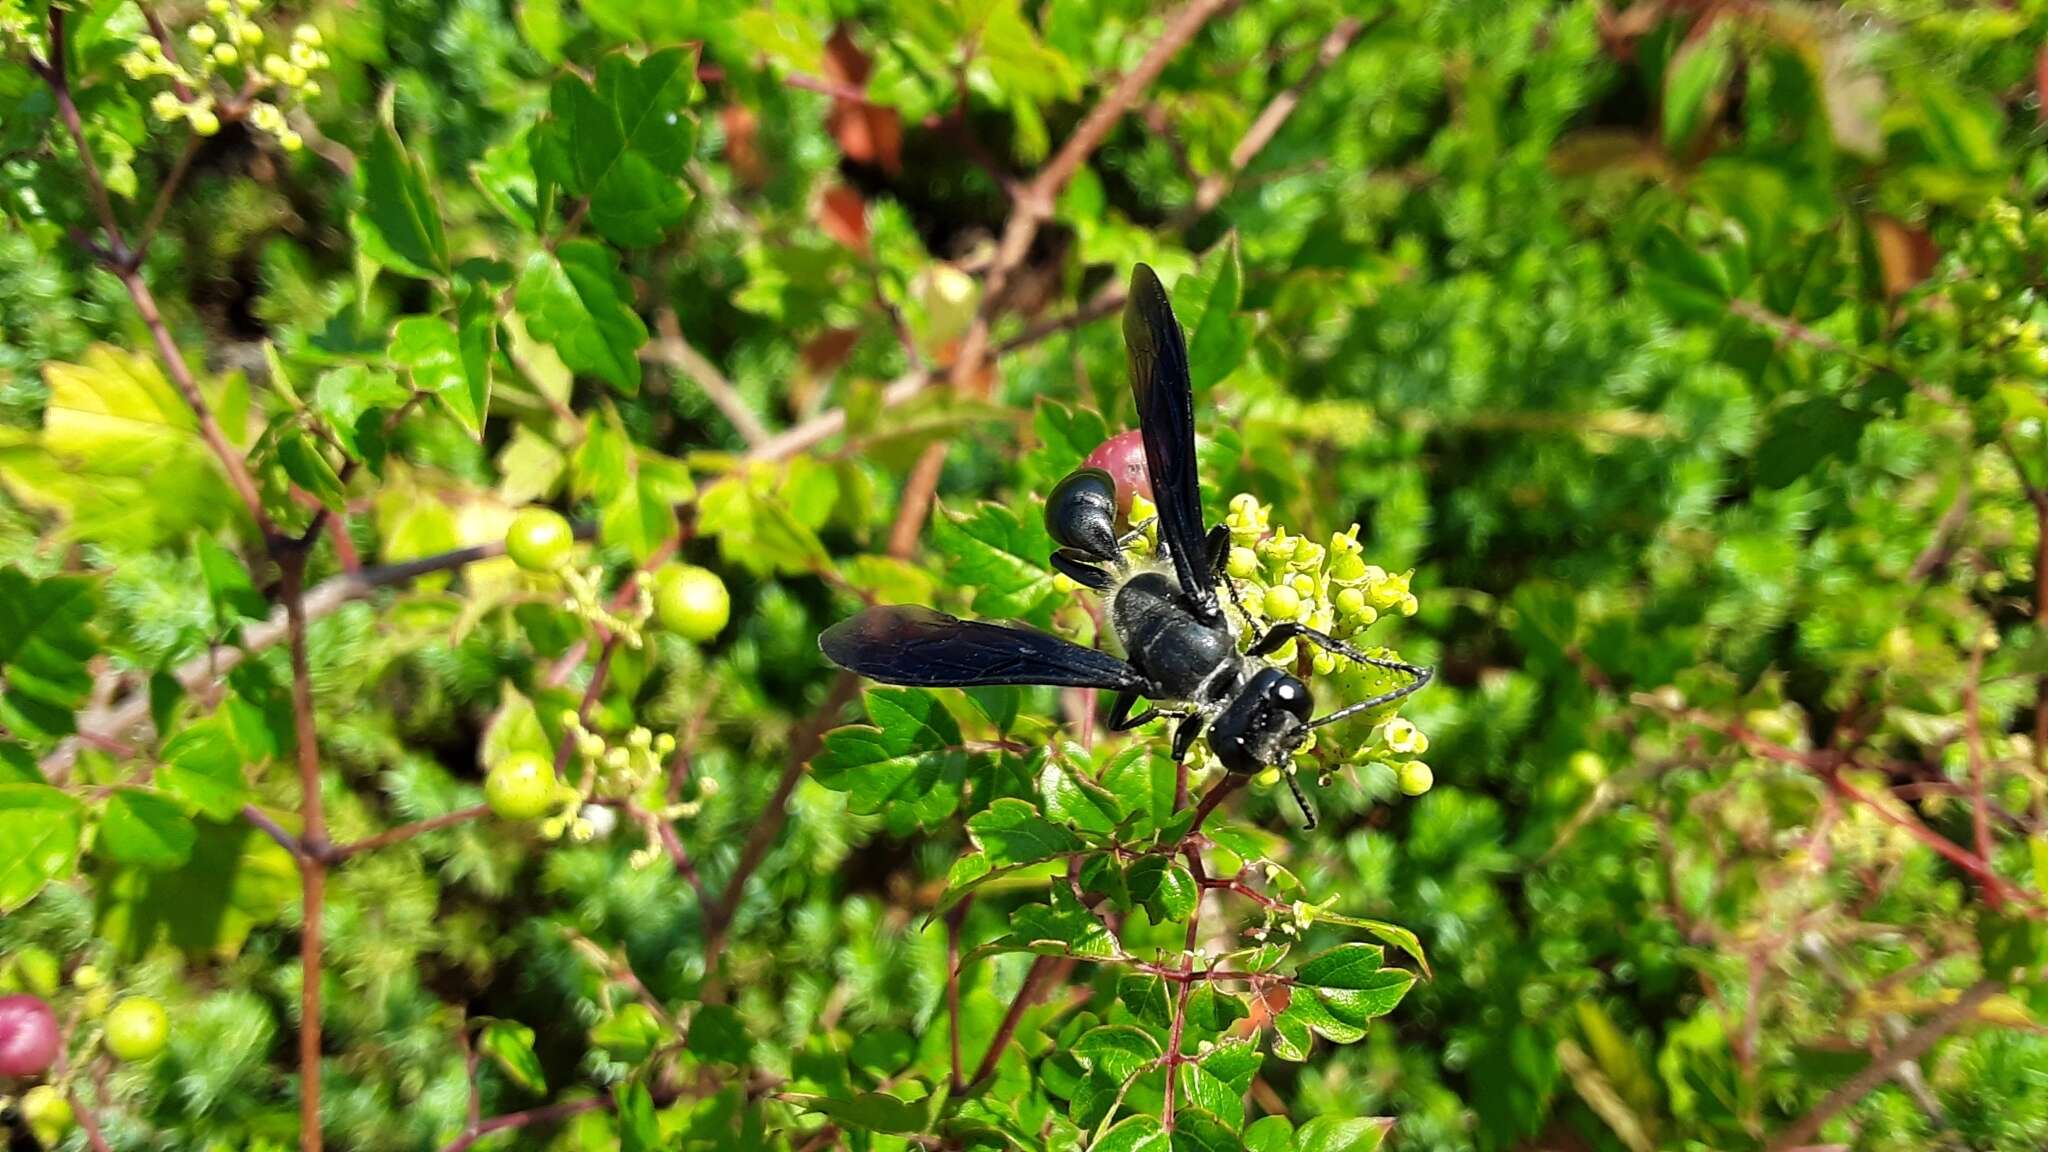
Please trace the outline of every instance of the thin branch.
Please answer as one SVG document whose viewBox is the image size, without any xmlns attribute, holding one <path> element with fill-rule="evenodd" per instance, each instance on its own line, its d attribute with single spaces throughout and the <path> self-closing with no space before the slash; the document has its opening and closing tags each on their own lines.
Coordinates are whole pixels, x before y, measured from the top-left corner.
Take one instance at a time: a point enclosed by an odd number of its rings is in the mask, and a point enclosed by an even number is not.
<svg viewBox="0 0 2048 1152">
<path fill-rule="evenodd" d="M 766 856 L 786 822 L 788 802 L 821 741 L 823 733 L 846 703 L 852 699 L 859 678 L 844 670 L 837 675 L 824 701 L 808 722 L 793 733 L 787 763 L 765 812 L 753 827 L 722 896 L 707 909 L 706 971 L 715 969 L 727 942 L 727 935 L 744 893 L 744 885 Z"/>
<path fill-rule="evenodd" d="M 203 138 L 195 135 L 189 138 L 164 183 L 159 189 L 149 215 L 136 240 L 132 257 L 138 264 L 145 257 L 198 153 L 203 145 Z"/>
<path fill-rule="evenodd" d="M 297 860 L 306 857 L 306 848 L 297 838 L 254 805 L 250 804 L 241 809 L 241 815 L 250 823 L 270 837 Z"/>
<path fill-rule="evenodd" d="M 1047 955 L 1036 955 L 1026 973 L 1022 984 L 1009 1006 L 994 1035 L 988 1048 L 967 1085 L 970 1092 L 993 1075 L 1002 1053 L 1015 1034 L 1024 1013 L 1034 1000 L 1041 979 L 1054 962 L 1055 958 Z"/>
<path fill-rule="evenodd" d="M 1184 226 L 1213 210 L 1220 203 L 1232 184 L 1278 133 L 1302 101 L 1307 89 L 1347 51 L 1365 26 L 1362 21 L 1353 18 L 1340 21 L 1323 40 L 1307 72 L 1295 83 L 1275 96 L 1257 116 L 1231 153 L 1227 169 L 1202 177 L 1191 202 L 1176 220 L 1176 226 Z"/>
<path fill-rule="evenodd" d="M 1988 636 L 1973 642 L 1963 699 L 1965 743 L 1971 781 L 1973 838 L 1976 855 L 1988 863 L 1994 858 L 1990 830 L 1986 786 L 1987 768 L 1985 764 L 1980 707 L 1980 688 Z M 2002 906 L 2002 896 L 1997 888 L 1986 888 L 1986 902 L 1995 910 Z"/>
<path fill-rule="evenodd" d="M 956 1094 L 964 1088 L 961 1044 L 960 951 L 960 932 L 974 896 L 970 893 L 946 914 L 945 923 L 947 938 L 947 1003 L 949 1018 L 950 1082 Z"/>
<path fill-rule="evenodd" d="M 1010 278 L 1024 263 L 1043 223 L 1051 219 L 1058 195 L 1176 55 L 1211 18 L 1230 5 L 1232 0 L 1193 0 L 1167 18 L 1165 30 L 1140 61 L 1085 116 L 1052 159 L 1016 195 L 1012 211 L 984 281 L 981 300 L 948 373 L 950 385 L 957 395 L 973 395 L 989 351 L 992 322 L 1005 303 Z M 889 554 L 900 557 L 912 553 L 929 513 L 948 446 L 940 442 L 927 448 L 911 472 L 889 540 Z"/>
<path fill-rule="evenodd" d="M 423 576 L 453 570 L 505 554 L 502 540 L 386 565 L 370 567 L 328 579 L 304 594 L 303 609 L 307 621 L 320 619 L 382 588 L 404 585 Z M 65 741 L 40 763 L 43 772 L 55 782 L 61 781 L 75 761 L 80 743 L 100 739 L 116 739 L 147 721 L 150 714 L 149 692 L 140 689 L 114 705 L 93 708 L 78 716 L 78 736 Z M 179 666 L 174 675 L 186 693 L 195 693 L 232 670 L 249 656 L 287 639 L 287 612 L 280 606 L 266 622 L 245 628 L 239 645 L 214 647 Z M 586 524 L 577 529 L 578 538 L 588 538 L 594 531 Z"/>
<path fill-rule="evenodd" d="M 705 394 L 733 426 L 751 450 L 769 439 L 769 431 L 738 390 L 715 365 L 686 340 L 673 308 L 662 308 L 656 316 L 656 327 L 659 339 L 643 348 L 642 357 L 660 362 L 690 378 Z"/>
<path fill-rule="evenodd" d="M 302 884 L 301 973 L 299 1045 L 301 1121 L 300 1148 L 305 1152 L 320 1152 L 323 1139 L 320 1120 L 322 937 L 328 842 L 321 791 L 319 756 L 309 666 L 303 584 L 306 556 L 303 550 L 288 550 L 277 557 L 282 573 L 282 596 L 286 612 L 292 675 L 292 701 L 296 750 L 302 794 L 302 820 L 300 868 Z"/>
<path fill-rule="evenodd" d="M 1810 1145 L 1830 1118 L 1858 1102 L 1908 1064 L 1921 1058 L 1932 1046 L 1972 1018 L 1982 1004 L 2005 989 L 2002 981 L 1987 979 L 1973 985 L 1956 1000 L 1873 1059 L 1869 1065 L 1823 1099 L 1820 1104 L 1776 1134 L 1767 1145 L 1767 1152 L 1788 1152 Z"/>
<path fill-rule="evenodd" d="M 433 817 L 401 825 L 363 839 L 332 847 L 327 854 L 329 862 L 338 863 L 358 855 L 400 843 L 431 832 L 463 824 L 486 816 L 490 811 L 487 805 L 480 804 Z"/>
<path fill-rule="evenodd" d="M 591 1097 L 500 1115 L 476 1124 L 457 1138 L 441 1148 L 439 1152 L 465 1152 L 484 1137 L 494 1133 L 559 1122 L 589 1112 L 609 1109 L 612 1105 L 608 1098 Z"/>
</svg>

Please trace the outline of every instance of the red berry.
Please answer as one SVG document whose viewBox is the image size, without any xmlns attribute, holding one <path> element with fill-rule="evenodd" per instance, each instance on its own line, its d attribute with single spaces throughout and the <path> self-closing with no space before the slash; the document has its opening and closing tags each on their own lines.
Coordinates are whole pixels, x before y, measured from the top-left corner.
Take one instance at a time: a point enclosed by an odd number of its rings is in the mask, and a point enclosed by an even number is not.
<svg viewBox="0 0 2048 1152">
<path fill-rule="evenodd" d="M 0 996 L 0 1077 L 25 1078 L 39 1076 L 55 1062 L 59 1047 L 58 1025 L 53 1011 L 41 998 L 30 995 Z"/>
<path fill-rule="evenodd" d="M 1134 492 L 1152 500 L 1152 487 L 1144 451 L 1141 432 L 1135 429 L 1114 436 L 1103 442 L 1087 457 L 1084 466 L 1101 468 L 1109 473 L 1116 483 L 1119 512 L 1128 515 Z"/>
</svg>

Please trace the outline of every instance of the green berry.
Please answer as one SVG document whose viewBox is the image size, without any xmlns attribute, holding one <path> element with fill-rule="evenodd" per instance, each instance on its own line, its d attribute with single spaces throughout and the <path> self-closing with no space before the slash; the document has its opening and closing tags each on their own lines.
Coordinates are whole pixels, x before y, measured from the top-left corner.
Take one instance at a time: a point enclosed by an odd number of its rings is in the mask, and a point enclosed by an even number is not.
<svg viewBox="0 0 2048 1152">
<path fill-rule="evenodd" d="M 537 573 L 552 572 L 567 563 L 574 543 L 573 531 L 565 518 L 553 510 L 541 507 L 530 507 L 523 510 L 512 520 L 506 535 L 506 552 L 520 568 Z"/>
<path fill-rule="evenodd" d="M 547 758 L 532 752 L 516 752 L 507 756 L 491 768 L 486 778 L 485 793 L 487 803 L 495 815 L 508 820 L 533 820 L 555 808 L 559 786 L 553 765 Z"/>
<path fill-rule="evenodd" d="M 24 986 L 30 991 L 40 996 L 49 997 L 56 992 L 61 976 L 61 964 L 57 956 L 46 949 L 32 945 L 21 949 L 15 956 L 16 969 Z"/>
<path fill-rule="evenodd" d="M 1266 590 L 1262 604 L 1263 612 L 1269 619 L 1286 621 L 1295 619 L 1301 607 L 1301 598 L 1294 588 L 1286 585 L 1276 585 Z"/>
<path fill-rule="evenodd" d="M 1420 761 L 1412 761 L 1401 764 L 1397 769 L 1397 782 L 1400 789 L 1404 794 L 1412 797 L 1419 796 L 1429 791 L 1433 784 L 1433 772 L 1427 764 Z"/>
<path fill-rule="evenodd" d="M 673 564 L 664 567 L 656 576 L 654 590 L 656 616 L 662 627 L 692 641 L 702 643 L 716 637 L 724 628 L 730 619 L 730 597 L 725 585 L 718 575 L 704 568 L 691 565 Z"/>
<path fill-rule="evenodd" d="M 148 996 L 132 995 L 123 998 L 109 1011 L 104 1022 L 104 1043 L 109 1053 L 124 1062 L 139 1062 L 149 1060 L 161 1052 L 167 1040 L 169 1028 L 168 1016 L 161 1003 Z"/>
<path fill-rule="evenodd" d="M 70 1103 L 59 1089 L 49 1084 L 39 1084 L 26 1091 L 20 1099 L 19 1108 L 21 1116 L 36 1139 L 46 1147 L 53 1148 L 60 1144 L 75 1124 L 75 1113 Z"/>
</svg>

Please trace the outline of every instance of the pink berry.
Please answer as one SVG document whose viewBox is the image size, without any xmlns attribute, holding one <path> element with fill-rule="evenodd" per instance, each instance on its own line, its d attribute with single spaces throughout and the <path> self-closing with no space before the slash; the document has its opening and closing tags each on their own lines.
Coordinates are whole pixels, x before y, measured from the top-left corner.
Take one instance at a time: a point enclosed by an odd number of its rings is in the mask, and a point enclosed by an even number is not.
<svg viewBox="0 0 2048 1152">
<path fill-rule="evenodd" d="M 1140 431 L 1134 429 L 1106 439 L 1086 458 L 1085 465 L 1100 468 L 1108 472 L 1116 483 L 1119 512 L 1127 515 L 1131 506 L 1133 494 L 1141 494 L 1152 500 L 1152 489 Z"/>
<path fill-rule="evenodd" d="M 54 1063 L 59 1049 L 58 1025 L 52 1009 L 39 997 L 23 994 L 0 997 L 0 1077 L 27 1078 L 39 1076 Z"/>
</svg>

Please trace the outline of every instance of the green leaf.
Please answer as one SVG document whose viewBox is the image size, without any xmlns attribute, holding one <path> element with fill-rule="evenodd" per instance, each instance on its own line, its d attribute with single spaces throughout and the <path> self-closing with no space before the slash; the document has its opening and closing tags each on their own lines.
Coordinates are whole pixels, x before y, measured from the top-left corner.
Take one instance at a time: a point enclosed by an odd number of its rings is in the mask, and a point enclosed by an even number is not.
<svg viewBox="0 0 2048 1152">
<path fill-rule="evenodd" d="M 1384 952 L 1377 946 L 1351 942 L 1323 952 L 1298 966 L 1295 979 L 1298 983 L 1311 986 L 1350 989 L 1364 988 L 1374 983 L 1382 967 Z"/>
<path fill-rule="evenodd" d="M 1325 987 L 1318 994 L 1331 1013 L 1348 1024 L 1362 1027 L 1371 1020 L 1388 1014 L 1398 1005 L 1415 982 L 1414 974 L 1402 969 L 1387 968 L 1366 980 L 1366 987 L 1339 989 Z"/>
<path fill-rule="evenodd" d="M 346 494 L 337 472 L 310 437 L 297 426 L 280 429 L 276 442 L 277 457 L 290 481 L 331 511 L 338 513 L 345 510 Z"/>
<path fill-rule="evenodd" d="M 402 407 L 410 398 L 410 392 L 393 373 L 374 370 L 359 364 L 351 364 L 323 373 L 314 389 L 314 406 L 343 450 L 356 459 L 381 458 L 382 424 L 389 413 Z"/>
<path fill-rule="evenodd" d="M 1157 923 L 1185 920 L 1194 908 L 1198 895 L 1197 887 L 1191 873 L 1180 863 L 1167 856 L 1155 854 L 1142 857 L 1131 865 L 1127 874 L 1127 882 L 1133 899 L 1144 905 Z"/>
<path fill-rule="evenodd" d="M 1725 266 L 1682 238 L 1670 227 L 1660 225 L 1649 231 L 1642 245 L 1640 279 L 1651 296 L 1677 319 L 1693 322 L 1711 323 L 1724 316 L 1735 291 Z"/>
<path fill-rule="evenodd" d="M 1232 1126 L 1225 1124 L 1215 1115 L 1197 1107 L 1189 1106 L 1177 1114 L 1177 1125 L 1173 1138 L 1173 1147 L 1178 1152 L 1241 1152 L 1242 1146 Z"/>
<path fill-rule="evenodd" d="M 373 130 L 368 145 L 360 155 L 356 178 L 359 204 L 352 217 L 356 238 L 365 255 L 383 267 L 419 278 L 445 278 L 449 273 L 450 260 L 439 209 L 433 200 L 424 166 L 407 152 L 392 123 L 388 106 Z"/>
<path fill-rule="evenodd" d="M 1181 1064 L 1177 1069 L 1180 1089 L 1188 1106 L 1213 1114 L 1227 1127 L 1235 1127 L 1242 1123 L 1244 1089 L 1234 1089 L 1197 1063 Z"/>
<path fill-rule="evenodd" d="M 688 1051 L 706 1060 L 714 1060 L 743 1067 L 749 1063 L 752 1047 L 743 1022 L 737 1011 L 729 1005 L 708 1004 L 699 1008 L 691 1020 L 686 1047 Z"/>
<path fill-rule="evenodd" d="M 1011 933 L 974 949 L 973 958 L 1000 952 L 1027 951 L 1045 955 L 1068 956 L 1085 959 L 1113 959 L 1122 953 L 1117 941 L 1092 911 L 1082 905 L 1065 885 L 1055 885 L 1051 890 L 1051 902 L 1047 904 L 1026 904 L 1011 914 Z"/>
<path fill-rule="evenodd" d="M 1394 1123 L 1390 1118 L 1343 1118 L 1331 1116 L 1320 1116 L 1307 1121 L 1295 1134 L 1294 1147 L 1297 1152 L 1372 1152 L 1379 1147 Z"/>
<path fill-rule="evenodd" d="M 1249 1016 L 1249 1010 L 1240 995 L 1219 989 L 1215 982 L 1204 982 L 1191 993 L 1186 1006 L 1186 1026 L 1204 1032 L 1220 1034 L 1238 1020 Z"/>
<path fill-rule="evenodd" d="M 54 739 L 75 730 L 74 711 L 83 706 L 92 689 L 91 660 L 100 652 L 91 629 L 98 602 L 96 580 L 78 576 L 54 576 L 38 581 L 14 567 L 0 568 L 0 727 L 22 737 Z"/>
<path fill-rule="evenodd" d="M 536 171 L 574 195 L 588 197 L 590 223 L 603 236 L 621 246 L 651 245 L 684 216 L 691 197 L 679 177 L 695 146 L 695 119 L 686 109 L 695 91 L 695 51 L 678 48 L 655 52 L 639 63 L 620 53 L 600 60 L 594 88 L 572 73 L 558 77 L 550 93 L 551 119 L 543 126 L 535 152 Z"/>
<path fill-rule="evenodd" d="M 934 695 L 919 689 L 877 689 L 870 690 L 865 703 L 873 726 L 846 726 L 828 733 L 818 756 L 812 762 L 812 775 L 822 786 L 849 794 L 850 809 L 860 814 L 877 814 L 897 804 L 908 805 L 921 819 L 944 817 L 958 797 L 939 795 L 942 807 L 931 813 L 923 806 L 940 779 L 954 777 L 963 771 L 967 761 L 957 724 Z"/>
<path fill-rule="evenodd" d="M 1850 410 L 1831 396 L 1813 396 L 1788 402 L 1771 413 L 1765 433 L 1755 451 L 1756 483 L 1767 489 L 1785 488 L 1833 459 L 1852 459 L 1871 416 Z"/>
<path fill-rule="evenodd" d="M 394 366 L 408 371 L 414 388 L 438 399 L 472 437 L 481 436 L 483 410 L 478 406 L 458 328 L 438 317 L 411 316 L 399 320 L 393 329 L 387 356 Z M 486 375 L 483 391 L 487 397 L 489 379 Z"/>
<path fill-rule="evenodd" d="M 1246 1127 L 1241 1135 L 1247 1152 L 1290 1152 L 1293 1146 L 1294 1128 L 1287 1116 L 1266 1116 Z"/>
<path fill-rule="evenodd" d="M 862 1092 L 849 1097 L 838 1097 L 785 1092 L 780 1098 L 806 1110 L 824 1115 L 840 1125 L 867 1131 L 907 1135 L 922 1135 L 931 1130 L 936 1104 L 943 1102 L 943 1093 L 913 1103 L 880 1092 Z"/>
<path fill-rule="evenodd" d="M 1090 1030 L 1075 1041 L 1070 1051 L 1086 1070 L 1102 1072 L 1114 1080 L 1121 1082 L 1156 1063 L 1164 1053 L 1161 1045 L 1153 1036 L 1141 1029 L 1128 1025 L 1105 1025 Z"/>
<path fill-rule="evenodd" d="M 1001 798 L 967 821 L 967 830 L 992 864 L 999 866 L 1028 864 L 1078 852 L 1085 847 L 1084 842 L 1066 829 L 1046 820 L 1030 803 L 1014 798 Z"/>
<path fill-rule="evenodd" d="M 1209 257 L 1217 266 L 1213 280 L 1198 315 L 1189 320 L 1195 326 L 1189 339 L 1189 364 L 1192 382 L 1198 394 L 1208 390 L 1228 376 L 1242 361 L 1251 344 L 1251 327 L 1238 313 L 1242 295 L 1242 272 L 1236 235 L 1232 234 Z"/>
<path fill-rule="evenodd" d="M 1702 131 L 1719 115 L 1728 81 L 1734 70 L 1734 57 L 1728 37 L 1717 28 L 1707 34 L 1689 39 L 1677 50 L 1666 72 L 1662 122 L 1664 143 L 1673 154 L 1688 154 Z"/>
<path fill-rule="evenodd" d="M 244 754 L 234 735 L 218 715 L 199 720 L 171 736 L 163 745 L 157 783 L 167 792 L 182 799 L 216 821 L 231 820 L 252 797 L 243 775 Z"/>
<path fill-rule="evenodd" d="M 1157 1120 L 1149 1116 L 1138 1115 L 1127 1117 L 1116 1124 L 1089 1146 L 1089 1152 L 1170 1152 L 1170 1139 Z"/>
<path fill-rule="evenodd" d="M 104 345 L 92 345 L 78 364 L 48 361 L 41 368 L 48 391 L 41 434 L 13 448 L 0 439 L 0 476 L 13 496 L 34 507 L 58 512 L 66 519 L 65 536 L 140 550 L 185 537 L 195 528 L 213 530 L 244 518 L 242 506 L 228 485 L 218 459 L 200 434 L 192 410 L 153 359 Z M 237 374 L 214 383 L 201 380 L 204 397 L 238 447 L 237 413 L 247 413 L 246 382 Z"/>
<path fill-rule="evenodd" d="M 1063 756 L 1051 756 L 1038 776 L 1046 814 L 1053 819 L 1086 832 L 1104 836 L 1112 835 L 1125 818 L 1122 806 L 1115 795 L 1071 766 Z"/>
<path fill-rule="evenodd" d="M 570 369 L 604 380 L 626 395 L 638 393 L 641 372 L 636 352 L 648 341 L 647 329 L 631 306 L 632 291 L 611 253 L 593 241 L 574 240 L 563 243 L 555 253 L 539 252 L 530 257 L 515 294 L 517 306 L 532 336 L 554 346 Z"/>
<path fill-rule="evenodd" d="M 138 788 L 115 789 L 101 817 L 96 844 L 112 860 L 158 869 L 178 868 L 188 862 L 197 836 L 193 823 L 177 806 L 154 792 Z"/>
<path fill-rule="evenodd" d="M 619 1008 L 590 1031 L 591 1043 L 604 1049 L 618 1060 L 627 1063 L 637 1063 L 645 1059 L 663 1041 L 665 1029 L 649 1007 L 637 1001 L 630 1001 Z"/>
<path fill-rule="evenodd" d="M 621 1152 L 660 1152 L 664 1147 L 652 1097 L 645 1085 L 637 1081 L 616 1085 L 613 1091 Z"/>
<path fill-rule="evenodd" d="M 599 529 L 600 537 L 606 545 L 624 549 L 637 563 L 644 563 L 666 542 L 675 536 L 678 524 L 674 495 L 659 482 L 644 473 L 635 477 L 601 511 Z"/>
<path fill-rule="evenodd" d="M 1314 921 L 1361 929 L 1370 933 L 1385 943 L 1401 949 L 1416 961 L 1425 979 L 1434 977 L 1421 943 L 1415 933 L 1401 926 L 1373 919 L 1353 917 L 1331 912 L 1325 909 L 1317 909 L 1314 914 Z"/>
<path fill-rule="evenodd" d="M 0 913 L 12 913 L 35 897 L 51 881 L 69 877 L 76 868 L 83 829 L 83 807 L 78 800 L 47 784 L 20 783 L 0 785 Z"/>
<path fill-rule="evenodd" d="M 518 1022 L 500 1019 L 492 1019 L 485 1023 L 478 1040 L 480 1050 L 491 1058 L 514 1084 L 531 1094 L 538 1095 L 546 1092 L 545 1075 L 533 1045 L 535 1036 L 534 1029 Z"/>
<path fill-rule="evenodd" d="M 225 623 L 238 619 L 251 620 L 264 619 L 269 613 L 268 604 L 256 588 L 243 561 L 210 534 L 200 534 L 193 538 L 194 548 L 217 620 Z"/>
<path fill-rule="evenodd" d="M 97 929 L 123 957 L 133 959 L 166 944 L 193 958 L 231 958 L 239 952 L 253 927 L 274 922 L 300 898 L 300 878 L 294 857 L 254 825 L 238 818 L 230 823 L 195 821 L 196 838 L 189 861 L 181 867 L 163 871 L 133 866 L 114 866 L 98 877 Z M 271 812 L 270 817 L 289 828 L 297 823 L 292 814 Z"/>
<path fill-rule="evenodd" d="M 1042 566 L 1042 559 L 1050 554 L 1052 544 L 1036 514 L 1026 517 L 1008 507 L 984 502 L 972 514 L 960 515 L 942 507 L 932 521 L 932 546 L 949 560 L 949 577 L 956 585 L 975 589 L 974 613 L 985 618 L 1042 616 L 1059 597 L 1052 572 Z"/>
</svg>

